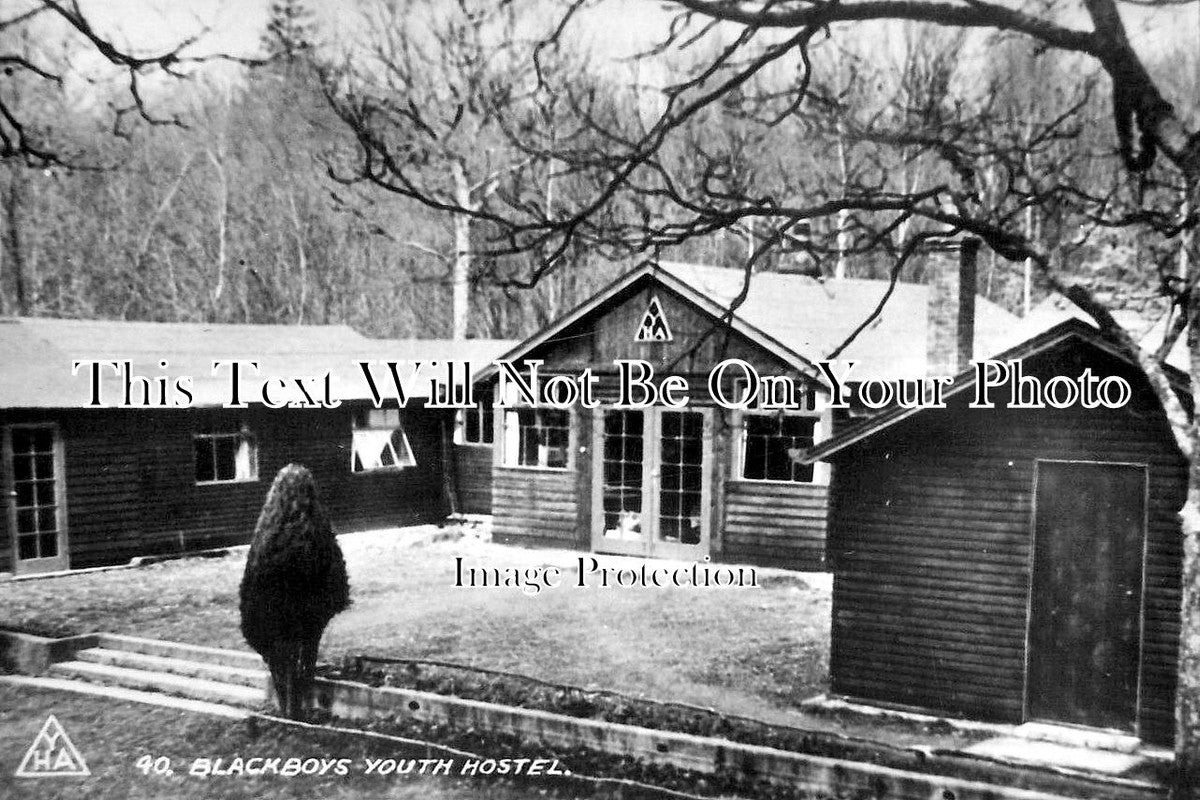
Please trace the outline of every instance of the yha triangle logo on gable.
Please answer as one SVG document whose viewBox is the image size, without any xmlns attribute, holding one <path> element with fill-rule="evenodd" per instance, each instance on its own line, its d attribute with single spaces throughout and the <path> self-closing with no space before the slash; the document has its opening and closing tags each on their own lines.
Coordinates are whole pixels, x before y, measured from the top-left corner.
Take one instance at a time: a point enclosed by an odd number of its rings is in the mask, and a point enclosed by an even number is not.
<svg viewBox="0 0 1200 800">
<path fill-rule="evenodd" d="M 16 777 L 26 778 L 49 777 L 85 777 L 91 774 L 83 758 L 52 713 L 48 718 L 30 746 L 15 773 Z"/>
<path fill-rule="evenodd" d="M 672 341 L 673 337 L 661 304 L 657 296 L 651 296 L 647 309 L 643 315 L 635 336 L 635 342 L 667 342 Z"/>
</svg>

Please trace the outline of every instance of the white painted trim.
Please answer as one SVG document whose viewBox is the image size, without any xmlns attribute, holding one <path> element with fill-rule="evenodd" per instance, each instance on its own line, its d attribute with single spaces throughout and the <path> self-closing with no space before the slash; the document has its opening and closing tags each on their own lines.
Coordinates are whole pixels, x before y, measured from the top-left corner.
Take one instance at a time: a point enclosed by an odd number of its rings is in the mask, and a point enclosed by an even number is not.
<svg viewBox="0 0 1200 800">
<path fill-rule="evenodd" d="M 70 570 L 69 512 L 67 502 L 65 459 L 65 446 L 59 424 L 52 421 L 12 423 L 4 425 L 0 443 L 0 456 L 3 466 L 3 498 L 9 535 L 10 558 L 11 570 L 15 576 Z M 19 541 L 15 497 L 15 477 L 13 464 L 12 433 L 13 429 L 49 429 L 52 434 L 52 454 L 55 485 L 55 511 L 58 554 L 51 558 L 19 559 Z M 28 569 L 24 572 L 19 568 L 22 564 Z"/>
</svg>

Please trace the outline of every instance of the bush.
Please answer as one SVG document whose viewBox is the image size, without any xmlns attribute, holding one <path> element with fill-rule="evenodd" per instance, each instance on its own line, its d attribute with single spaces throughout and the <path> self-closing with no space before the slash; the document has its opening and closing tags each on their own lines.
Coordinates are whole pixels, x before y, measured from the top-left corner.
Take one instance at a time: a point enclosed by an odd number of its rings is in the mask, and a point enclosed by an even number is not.
<svg viewBox="0 0 1200 800">
<path fill-rule="evenodd" d="M 240 590 L 241 630 L 247 642 L 264 658 L 270 670 L 281 712 L 292 719 L 301 717 L 315 667 L 320 639 L 330 619 L 349 606 L 349 589 L 344 559 L 318 495 L 313 475 L 303 466 L 290 464 L 279 471 L 269 491 L 255 529 Z"/>
</svg>

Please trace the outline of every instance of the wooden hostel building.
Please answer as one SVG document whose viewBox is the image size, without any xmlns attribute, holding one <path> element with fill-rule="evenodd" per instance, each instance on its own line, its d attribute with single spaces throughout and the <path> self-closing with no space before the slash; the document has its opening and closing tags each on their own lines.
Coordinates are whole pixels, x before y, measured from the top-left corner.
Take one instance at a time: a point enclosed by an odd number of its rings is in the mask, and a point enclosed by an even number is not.
<svg viewBox="0 0 1200 800">
<path fill-rule="evenodd" d="M 492 414 L 482 409 L 463 436 L 460 483 L 479 511 L 491 510 L 497 541 L 641 556 L 743 562 L 805 570 L 823 570 L 830 472 L 827 463 L 803 463 L 801 455 L 844 423 L 828 408 L 829 384 L 815 364 L 831 355 L 872 313 L 888 291 L 887 281 L 828 279 L 777 271 L 755 273 L 740 304 L 745 276 L 742 270 L 663 263 L 636 268 L 504 357 L 523 364 L 538 363 L 541 376 L 576 375 L 589 368 L 598 376 L 600 408 L 511 408 Z M 973 356 L 996 353 L 1017 322 L 1009 313 L 974 294 L 974 249 L 930 254 L 923 265 L 925 273 L 946 276 L 929 284 L 899 283 L 885 308 L 838 357 L 857 362 L 850 380 L 916 378 L 941 370 L 959 345 L 962 324 L 975 331 Z M 714 365 L 731 357 L 744 360 L 763 376 L 780 376 L 792 382 L 803 400 L 795 411 L 729 410 L 713 402 L 707 380 Z M 656 382 L 669 375 L 683 376 L 691 389 L 687 408 L 613 409 L 618 381 L 614 359 L 642 359 L 654 367 Z M 721 382 L 727 397 L 735 397 L 744 373 L 731 368 Z M 495 370 L 480 378 L 481 393 L 496 391 Z"/>
<path fill-rule="evenodd" d="M 277 470 L 292 461 L 312 469 L 339 531 L 443 519 L 454 501 L 450 412 L 426 409 L 422 400 L 375 410 L 355 360 L 455 359 L 486 363 L 513 344 L 505 341 L 369 340 L 347 327 L 130 323 L 23 318 L 0 320 L 0 481 L 6 499 L 0 521 L 0 571 L 19 574 L 120 563 L 136 556 L 191 551 L 248 542 L 266 491 Z M 247 369 L 242 408 L 223 408 L 229 394 L 228 371 L 212 376 L 213 359 L 257 360 L 262 376 L 318 376 L 330 370 L 332 396 L 344 401 L 336 408 L 267 408 L 255 401 L 253 373 Z M 88 371 L 72 376 L 74 360 L 130 361 L 133 373 L 152 379 L 131 387 L 135 404 L 150 390 L 152 407 L 159 393 L 158 376 L 193 375 L 193 401 L 186 407 L 115 408 L 126 388 L 112 369 L 104 369 L 103 408 L 92 408 Z M 170 379 L 163 389 L 174 398 Z"/>
<path fill-rule="evenodd" d="M 972 408 L 975 373 L 962 373 L 949 392 L 948 409 L 889 410 L 820 444 L 807 456 L 833 464 L 828 550 L 833 579 L 831 690 L 857 699 L 995 721 L 1064 723 L 1113 730 L 1165 745 L 1172 741 L 1180 613 L 1181 535 L 1178 513 L 1186 497 L 1187 465 L 1174 443 L 1159 402 L 1140 371 L 1088 324 L 1070 319 L 998 356 L 1019 361 L 1029 377 L 1123 376 L 1133 387 L 1132 399 L 1124 408 L 1013 408 L 1005 401 L 993 409 Z M 1184 372 L 1170 372 L 1185 405 L 1189 404 Z"/>
</svg>

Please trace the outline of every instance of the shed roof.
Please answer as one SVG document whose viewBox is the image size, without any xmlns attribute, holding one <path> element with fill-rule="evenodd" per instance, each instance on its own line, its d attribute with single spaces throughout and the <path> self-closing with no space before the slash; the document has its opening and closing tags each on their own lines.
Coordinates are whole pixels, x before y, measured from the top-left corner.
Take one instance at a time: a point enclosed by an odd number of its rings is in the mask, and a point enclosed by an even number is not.
<svg viewBox="0 0 1200 800">
<path fill-rule="evenodd" d="M 135 373 L 149 377 L 190 375 L 193 379 L 194 406 L 223 405 L 229 394 L 228 370 L 212 375 L 213 360 L 258 361 L 260 375 L 248 374 L 243 383 L 248 392 L 260 376 L 320 376 L 329 370 L 334 398 L 344 400 L 369 399 L 369 388 L 355 360 L 400 361 L 468 361 L 481 367 L 514 344 L 509 340 L 371 339 L 342 324 L 322 326 L 136 322 L 39 318 L 0 318 L 0 408 L 86 408 L 91 393 L 88 375 L 71 375 L 74 361 L 131 361 Z M 104 398 L 119 398 L 124 388 L 111 369 L 102 369 Z"/>
<path fill-rule="evenodd" d="M 1075 317 L 1071 317 L 991 357 L 1001 361 L 1021 361 L 1073 342 L 1085 343 L 1123 360 L 1130 361 L 1130 356 L 1101 334 L 1094 323 Z M 803 459 L 806 464 L 825 459 L 871 437 L 912 416 L 930 411 L 933 407 L 922 406 L 912 407 L 893 406 L 873 415 L 809 449 Z M 973 368 L 962 371 L 943 392 L 943 398 L 948 399 L 974 389 L 978 372 Z M 1184 373 L 1168 365 L 1165 372 L 1178 393 L 1186 390 L 1188 377 Z"/>
</svg>

